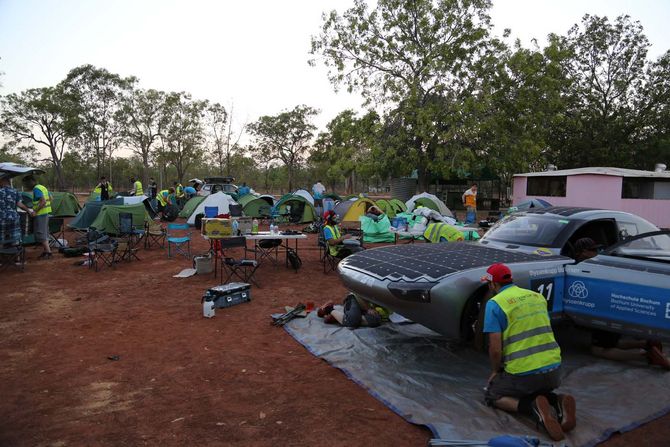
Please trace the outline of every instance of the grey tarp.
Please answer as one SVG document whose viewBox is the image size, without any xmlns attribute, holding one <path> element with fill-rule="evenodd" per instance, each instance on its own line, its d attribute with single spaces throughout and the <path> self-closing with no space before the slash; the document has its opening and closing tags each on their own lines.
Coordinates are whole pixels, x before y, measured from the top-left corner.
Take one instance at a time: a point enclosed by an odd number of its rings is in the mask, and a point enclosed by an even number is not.
<svg viewBox="0 0 670 447">
<path fill-rule="evenodd" d="M 355 330 L 326 324 L 313 313 L 308 318 L 292 320 L 286 327 L 287 331 L 315 355 L 344 371 L 346 375 L 411 423 L 428 426 L 437 438 L 485 440 L 504 434 L 538 436 L 548 441 L 545 434 L 537 432 L 533 423 L 521 416 L 513 415 L 486 406 L 483 401 L 483 388 L 490 372 L 487 355 L 449 342 L 438 334 L 418 324 L 385 324 L 375 329 L 361 328 Z M 588 352 L 588 336 L 583 330 L 557 330 L 558 340 L 564 352 L 562 369 L 563 381 L 560 391 L 574 395 L 577 401 L 578 427 L 565 440 L 571 445 L 593 445 L 606 439 L 615 431 L 627 431 L 670 411 L 670 375 L 659 368 L 640 364 L 620 363 L 594 358 Z"/>
</svg>

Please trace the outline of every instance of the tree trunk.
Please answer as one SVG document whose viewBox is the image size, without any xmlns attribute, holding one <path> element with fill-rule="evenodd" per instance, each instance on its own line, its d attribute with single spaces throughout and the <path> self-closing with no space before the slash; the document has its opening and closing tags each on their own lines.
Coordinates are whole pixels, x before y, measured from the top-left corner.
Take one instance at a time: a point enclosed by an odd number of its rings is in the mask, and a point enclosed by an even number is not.
<svg viewBox="0 0 670 447">
<path fill-rule="evenodd" d="M 430 173 L 426 167 L 422 166 L 417 167 L 418 174 L 417 189 L 417 193 L 428 192 L 428 188 L 430 184 Z"/>
<path fill-rule="evenodd" d="M 292 180 L 293 174 L 293 170 L 291 165 L 287 165 L 288 181 L 288 189 L 289 191 L 293 191 L 293 183 L 292 185 L 293 178 Z"/>
<path fill-rule="evenodd" d="M 148 154 L 149 156 L 149 148 L 143 148 L 142 151 L 142 161 L 143 165 L 142 180 L 143 185 L 148 185 L 148 173 L 150 168 L 149 165 Z"/>
</svg>

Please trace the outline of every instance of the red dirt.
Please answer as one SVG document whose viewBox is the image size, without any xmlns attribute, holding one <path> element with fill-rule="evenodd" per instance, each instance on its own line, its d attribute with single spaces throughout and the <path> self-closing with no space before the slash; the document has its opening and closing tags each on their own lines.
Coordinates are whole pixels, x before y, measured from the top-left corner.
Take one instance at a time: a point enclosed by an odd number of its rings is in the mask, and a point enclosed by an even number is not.
<svg viewBox="0 0 670 447">
<path fill-rule="evenodd" d="M 269 315 L 297 302 L 313 301 L 318 303 L 345 293 L 336 273 L 322 274 L 314 237 L 299 244 L 303 267 L 297 275 L 283 266 L 263 265 L 256 274 L 262 288 L 252 288 L 252 302 L 217 311 L 215 319 L 203 319 L 200 299 L 205 289 L 219 283 L 211 275 L 180 279 L 171 276 L 191 264 L 185 259 L 168 259 L 165 249 L 140 250 L 140 262 L 123 264 L 97 273 L 58 255 L 48 261 L 37 261 L 39 249 L 28 248 L 28 263 L 23 273 L 11 269 L 0 273 L 0 336 L 0 445 L 255 445 L 426 445 L 431 433 L 425 428 L 410 425 L 337 370 L 309 353 L 283 330 L 270 325 Z M 670 436 L 670 415 L 610 440 L 606 445 L 662 445 Z M 209 244 L 194 235 L 194 253 L 205 252 Z M 121 357 L 117 362 L 107 359 L 115 354 Z"/>
</svg>

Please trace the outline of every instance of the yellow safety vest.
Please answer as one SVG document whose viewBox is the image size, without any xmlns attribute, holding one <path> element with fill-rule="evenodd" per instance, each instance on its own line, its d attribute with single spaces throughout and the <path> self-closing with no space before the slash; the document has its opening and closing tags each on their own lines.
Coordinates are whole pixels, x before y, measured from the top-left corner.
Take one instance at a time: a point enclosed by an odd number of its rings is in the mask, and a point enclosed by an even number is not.
<svg viewBox="0 0 670 447">
<path fill-rule="evenodd" d="M 143 195 L 143 189 L 142 184 L 138 179 L 134 184 L 135 191 L 135 195 L 138 196 Z"/>
<path fill-rule="evenodd" d="M 339 239 L 341 236 L 340 230 L 337 226 L 333 226 L 327 225 L 324 229 L 329 229 L 331 233 L 335 239 Z M 330 255 L 335 256 L 337 256 L 339 249 L 337 245 L 330 245 L 327 240 L 326 242 Z"/>
<path fill-rule="evenodd" d="M 469 195 L 465 195 L 465 206 L 467 207 L 471 207 L 476 208 L 476 194 L 467 194 Z"/>
<path fill-rule="evenodd" d="M 163 190 L 158 193 L 156 198 L 162 206 L 166 206 L 169 195 L 169 191 L 167 190 Z"/>
<path fill-rule="evenodd" d="M 34 189 L 40 190 L 45 200 L 45 206 L 35 213 L 37 216 L 46 215 L 52 212 L 51 203 L 52 202 L 50 193 L 45 186 L 39 184 L 34 187 L 33 194 L 33 210 L 39 205 L 39 200 L 35 200 L 35 196 Z"/>
<path fill-rule="evenodd" d="M 183 184 L 178 184 L 175 189 L 176 196 L 177 198 L 181 198 L 184 197 L 184 189 L 182 185 Z"/>
<path fill-rule="evenodd" d="M 546 300 L 541 294 L 512 285 L 492 298 L 500 307 L 506 316 L 508 324 L 502 334 L 503 354 L 503 360 L 505 371 L 511 374 L 521 374 L 562 362 L 560 346 L 555 341 L 548 314 Z"/>
<path fill-rule="evenodd" d="M 462 232 L 452 225 L 440 222 L 441 223 L 432 223 L 428 225 L 423 235 L 425 239 L 432 243 L 439 243 L 442 237 L 443 238 L 450 242 L 465 240 Z"/>
<path fill-rule="evenodd" d="M 101 194 L 101 186 L 98 184 L 93 191 L 93 192 L 97 194 Z M 111 183 L 108 183 L 107 186 L 108 193 L 111 195 L 113 191 L 113 189 Z"/>
</svg>

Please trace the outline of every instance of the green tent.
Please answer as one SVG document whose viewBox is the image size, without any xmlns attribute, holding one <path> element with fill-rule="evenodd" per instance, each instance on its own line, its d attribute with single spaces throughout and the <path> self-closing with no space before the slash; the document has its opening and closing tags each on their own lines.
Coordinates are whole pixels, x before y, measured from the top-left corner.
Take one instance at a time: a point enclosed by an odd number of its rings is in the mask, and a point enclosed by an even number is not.
<svg viewBox="0 0 670 447">
<path fill-rule="evenodd" d="M 395 235 L 390 232 L 390 221 L 388 216 L 384 215 L 380 220 L 376 222 L 372 219 L 365 216 L 360 216 L 361 228 L 363 232 L 363 241 L 367 243 L 394 242 L 395 240 Z"/>
<path fill-rule="evenodd" d="M 396 214 L 400 213 L 401 212 L 405 212 L 407 209 L 406 204 L 402 201 L 396 198 L 393 198 L 388 201 L 389 203 L 393 208 Z"/>
<path fill-rule="evenodd" d="M 286 194 L 276 203 L 272 209 L 272 216 L 284 216 L 292 223 L 309 223 L 315 221 L 317 216 L 313 205 L 302 196 L 293 194 Z"/>
<path fill-rule="evenodd" d="M 119 218 L 119 213 L 131 213 L 133 216 L 133 225 L 137 228 L 144 228 L 144 223 L 150 220 L 148 213 L 143 203 L 139 203 L 131 205 L 103 205 L 96 219 L 89 225 L 99 231 L 111 234 L 118 234 Z"/>
<path fill-rule="evenodd" d="M 77 199 L 71 192 L 52 192 L 52 215 L 56 217 L 73 217 L 77 215 L 81 208 Z"/>
<path fill-rule="evenodd" d="M 384 213 L 390 218 L 391 218 L 395 217 L 396 213 L 394 208 L 388 200 L 384 199 L 380 199 L 375 201 L 380 210 Z"/>
<path fill-rule="evenodd" d="M 206 197 L 204 196 L 198 196 L 196 195 L 187 201 L 183 208 L 180 212 L 178 216 L 184 218 L 188 219 L 202 201 L 204 201 Z"/>
<path fill-rule="evenodd" d="M 267 195 L 260 196 L 252 194 L 246 194 L 240 198 L 238 202 L 243 208 L 244 215 L 249 217 L 266 218 L 271 216 L 271 211 L 274 204 L 274 197 Z"/>
<path fill-rule="evenodd" d="M 332 199 L 337 202 L 342 200 L 342 197 L 336 193 L 332 192 L 330 193 L 325 193 L 323 196 L 323 198 L 328 198 Z"/>
<path fill-rule="evenodd" d="M 69 227 L 76 230 L 85 230 L 89 228 L 100 212 L 104 205 L 123 205 L 123 199 L 120 198 L 110 200 L 101 202 L 99 201 L 87 202 L 74 219 L 73 219 L 66 225 Z"/>
</svg>

